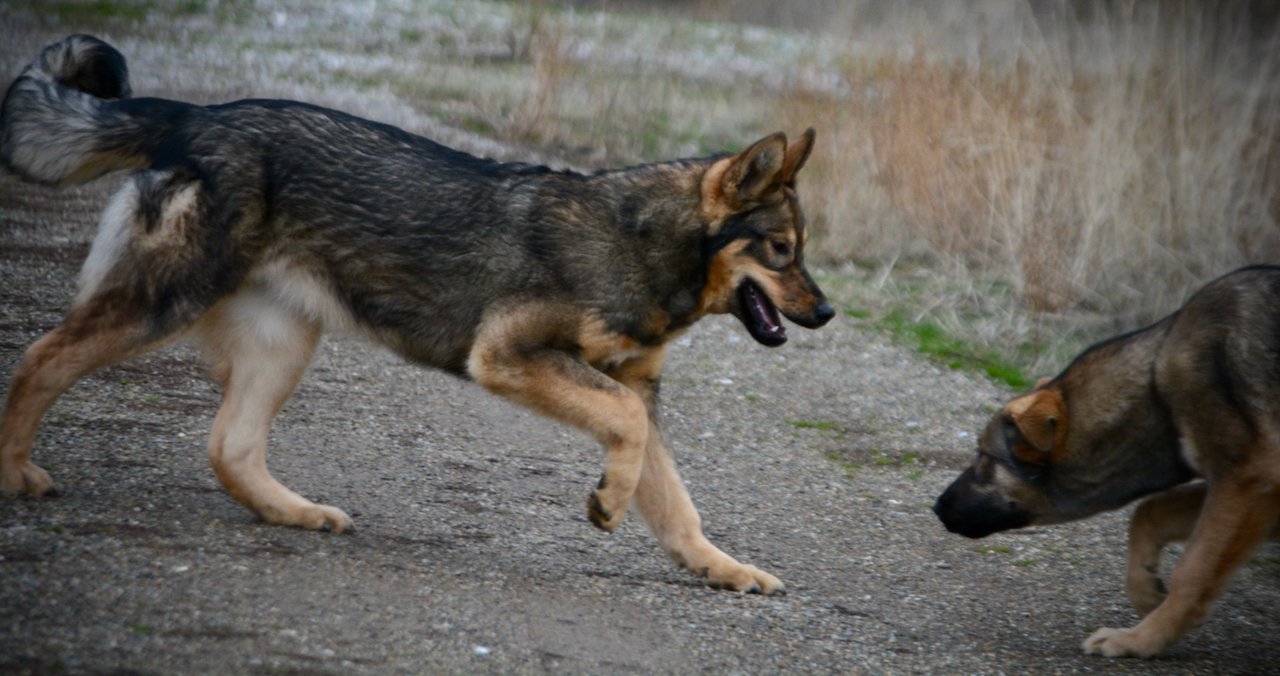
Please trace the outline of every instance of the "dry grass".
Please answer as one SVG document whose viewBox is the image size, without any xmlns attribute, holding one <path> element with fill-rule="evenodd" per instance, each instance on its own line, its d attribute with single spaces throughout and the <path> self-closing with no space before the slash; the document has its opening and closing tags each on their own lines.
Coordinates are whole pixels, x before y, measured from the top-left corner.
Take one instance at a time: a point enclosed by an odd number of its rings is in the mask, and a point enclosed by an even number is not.
<svg viewBox="0 0 1280 676">
<path fill-rule="evenodd" d="M 1040 341 L 1037 331 L 1083 312 L 1115 318 L 1130 326 L 1176 307 L 1194 287 L 1239 265 L 1280 259 L 1280 42 L 1251 32 L 1251 15 L 1224 5 L 1208 10 L 1152 2 L 1120 15 L 1096 5 L 1086 19 L 1015 12 L 1015 47 L 959 60 L 935 43 L 917 40 L 909 58 L 886 55 L 851 60 L 844 71 L 846 86 L 839 93 L 802 91 L 780 107 L 780 114 L 795 120 L 817 120 L 831 142 L 815 159 L 827 185 L 809 197 L 810 210 L 825 227 L 818 246 L 830 260 L 856 260 L 872 266 L 907 259 L 944 272 L 961 297 L 1006 285 L 1024 318 L 989 337 L 998 342 Z M 974 307 L 973 299 L 945 307 Z"/>
</svg>

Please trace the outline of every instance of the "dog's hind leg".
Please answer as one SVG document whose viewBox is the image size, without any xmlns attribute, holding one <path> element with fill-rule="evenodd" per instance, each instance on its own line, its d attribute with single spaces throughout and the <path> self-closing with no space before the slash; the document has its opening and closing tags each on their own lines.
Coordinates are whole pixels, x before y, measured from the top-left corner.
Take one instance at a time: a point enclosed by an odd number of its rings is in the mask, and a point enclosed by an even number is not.
<svg viewBox="0 0 1280 676">
<path fill-rule="evenodd" d="M 709 542 L 702 531 L 700 517 L 679 475 L 672 458 L 664 444 L 658 422 L 658 393 L 661 359 L 632 362 L 612 374 L 638 394 L 650 412 L 651 421 L 644 457 L 644 466 L 635 495 L 637 508 L 669 556 L 680 565 L 706 580 L 709 585 L 716 588 L 767 594 L 772 594 L 784 591 L 784 585 L 778 578 L 752 565 L 740 563 Z"/>
<path fill-rule="evenodd" d="M 224 249 L 223 228 L 208 227 L 200 207 L 201 183 L 183 171 L 157 171 L 135 173 L 114 196 L 102 215 L 98 231 L 80 274 L 80 291 L 65 321 L 30 347 L 12 378 L 0 430 L 0 491 L 9 494 L 24 492 L 37 497 L 53 488 L 49 475 L 31 462 L 30 451 L 40 420 L 59 395 L 84 375 L 160 346 L 179 335 L 218 299 L 219 285 L 234 286 L 236 276 L 224 260 L 206 254 Z"/>
<path fill-rule="evenodd" d="M 1167 590 L 1159 575 L 1159 567 L 1164 548 L 1171 543 L 1185 540 L 1191 534 L 1200 515 L 1208 487 L 1201 481 L 1174 488 L 1146 499 L 1134 511 L 1130 526 L 1126 589 L 1132 604 L 1140 616 L 1146 616 L 1164 600 Z"/>
<path fill-rule="evenodd" d="M 353 525 L 349 516 L 335 507 L 315 504 L 279 483 L 265 465 L 269 425 L 306 371 L 321 331 L 318 325 L 277 304 L 259 289 L 252 287 L 241 291 L 214 308 L 196 327 L 196 332 L 216 361 L 215 372 L 224 385 L 224 400 L 215 420 L 209 443 L 209 459 L 220 482 L 235 499 L 269 523 L 342 532 Z"/>
<path fill-rule="evenodd" d="M 27 350 L 12 379 L 0 424 L 0 491 L 9 496 L 24 492 L 36 498 L 52 491 L 53 483 L 47 472 L 31 462 L 30 453 L 41 419 L 58 397 L 79 379 L 93 371 L 114 364 L 157 345 L 162 340 L 150 335 L 146 319 L 130 312 L 133 308 L 125 301 L 111 294 L 101 294 L 78 303 L 59 326 L 41 338 Z"/>
</svg>

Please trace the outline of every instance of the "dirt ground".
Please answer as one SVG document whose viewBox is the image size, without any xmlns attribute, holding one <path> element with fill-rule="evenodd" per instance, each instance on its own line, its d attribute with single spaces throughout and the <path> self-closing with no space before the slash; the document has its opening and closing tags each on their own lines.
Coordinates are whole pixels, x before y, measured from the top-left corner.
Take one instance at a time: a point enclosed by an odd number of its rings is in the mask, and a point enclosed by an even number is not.
<svg viewBox="0 0 1280 676">
<path fill-rule="evenodd" d="M 711 539 L 724 549 L 783 578 L 789 593 L 768 598 L 709 590 L 667 560 L 634 515 L 612 536 L 591 528 L 583 509 L 604 457 L 589 439 L 494 398 L 471 384 L 413 367 L 350 336 L 327 336 L 309 373 L 274 425 L 269 463 L 284 483 L 313 499 L 342 507 L 356 519 L 355 533 L 336 535 L 263 525 L 217 486 L 203 448 L 220 397 L 194 351 L 180 345 L 89 376 L 63 397 L 46 418 L 34 455 L 59 483 L 57 498 L 0 502 L 0 672 L 11 673 L 471 673 L 773 673 L 997 673 L 1138 672 L 1218 674 L 1273 672 L 1280 656 L 1272 621 L 1280 601 L 1280 558 L 1267 547 L 1242 569 L 1210 619 L 1157 661 L 1115 661 L 1080 655 L 1080 642 L 1098 626 L 1128 626 L 1137 620 L 1122 594 L 1126 513 L 972 541 L 945 533 L 928 508 L 966 461 L 984 418 L 1008 393 L 980 378 L 934 365 L 842 314 L 816 333 L 793 327 L 791 343 L 774 351 L 758 346 L 731 317 L 706 320 L 672 346 L 663 386 L 666 433 Z M 0 381 L 7 384 L 26 346 L 57 323 L 69 304 L 97 216 L 120 176 L 60 192 L 24 184 L 0 175 Z M 7 40 L 0 49 L 6 79 L 58 32 L 16 21 L 10 11 Z M 187 88 L 177 84 L 139 95 L 181 96 Z M 161 64 L 145 58 L 131 63 L 137 73 Z M 311 98 L 294 84 L 288 96 Z"/>
</svg>

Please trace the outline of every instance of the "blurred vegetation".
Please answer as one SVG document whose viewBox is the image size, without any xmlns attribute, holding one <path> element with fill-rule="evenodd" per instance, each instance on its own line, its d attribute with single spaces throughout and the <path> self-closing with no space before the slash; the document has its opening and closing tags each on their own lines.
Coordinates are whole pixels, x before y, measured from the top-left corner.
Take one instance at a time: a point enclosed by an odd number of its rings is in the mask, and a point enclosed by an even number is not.
<svg viewBox="0 0 1280 676">
<path fill-rule="evenodd" d="M 409 0 L 315 3 L 298 0 L 57 0 L 41 5 L 0 1 L 0 30 L 33 23 L 51 34 L 87 30 L 126 40 L 140 96 L 156 70 L 193 73 L 180 87 L 213 100 L 251 95 L 307 98 L 403 126 L 468 150 L 515 159 L 533 156 L 586 169 L 737 149 L 770 132 L 818 129 L 818 145 L 799 186 L 814 233 L 807 256 L 824 268 L 822 282 L 855 320 L 891 333 L 950 365 L 977 369 L 1016 388 L 1059 368 L 1086 343 L 1150 321 L 1176 308 L 1193 288 L 1242 264 L 1280 260 L 1280 5 L 1261 2 L 986 0 L 948 3 L 880 0 L 612 0 L 480 2 Z"/>
</svg>

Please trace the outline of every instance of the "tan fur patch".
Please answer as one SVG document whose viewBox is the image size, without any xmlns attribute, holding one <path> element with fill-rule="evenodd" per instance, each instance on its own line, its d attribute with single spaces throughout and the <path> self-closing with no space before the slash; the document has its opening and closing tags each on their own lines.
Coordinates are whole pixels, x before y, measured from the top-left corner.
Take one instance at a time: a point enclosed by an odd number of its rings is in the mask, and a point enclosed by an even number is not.
<svg viewBox="0 0 1280 676">
<path fill-rule="evenodd" d="M 128 311 L 133 308 L 117 294 L 104 294 L 76 305 L 59 327 L 45 335 L 30 347 L 12 377 L 3 415 L 0 419 L 0 492 L 12 494 L 23 491 L 38 497 L 53 486 L 47 474 L 30 462 L 30 451 L 40 420 L 56 398 L 82 376 L 94 370 L 123 360 L 141 349 L 146 331 L 145 323 Z"/>
<path fill-rule="evenodd" d="M 188 231 L 196 218 L 198 184 L 192 183 L 177 191 L 166 200 L 158 221 L 150 234 L 140 239 L 149 246 L 176 247 L 186 247 Z"/>
<path fill-rule="evenodd" d="M 223 301 L 204 316 L 192 330 L 218 362 L 216 367 L 225 390 L 223 402 L 215 419 L 209 442 L 209 459 L 219 481 L 236 500 L 269 523 L 342 531 L 352 526 L 350 517 L 335 507 L 316 504 L 289 489 L 272 476 L 266 465 L 268 430 L 273 419 L 303 375 L 320 336 L 320 327 L 267 296 L 261 289 L 244 291 Z"/>
<path fill-rule="evenodd" d="M 748 244 L 747 240 L 738 240 L 729 244 L 714 255 L 708 267 L 707 280 L 700 297 L 700 307 L 703 312 L 714 313 L 722 313 L 727 311 L 730 298 L 741 280 L 742 274 L 739 269 L 745 259 L 741 254 Z"/>
<path fill-rule="evenodd" d="M 1014 455 L 1027 462 L 1040 463 L 1059 458 L 1066 450 L 1065 440 L 1068 424 L 1066 408 L 1061 395 L 1054 390 L 1042 389 L 1014 399 L 1006 405 L 1005 410 L 1031 447 L 1030 449 L 1015 444 Z"/>
<path fill-rule="evenodd" d="M 727 218 L 735 213 L 735 209 L 730 205 L 723 191 L 723 184 L 726 173 L 736 160 L 736 156 L 722 159 L 715 162 L 704 172 L 700 186 L 701 201 L 699 207 L 699 214 L 703 221 L 708 224 L 708 235 L 716 234 Z"/>
<path fill-rule="evenodd" d="M 582 323 L 577 336 L 577 342 L 581 349 L 582 359 L 590 365 L 603 371 L 607 371 L 617 367 L 626 362 L 641 358 L 654 348 L 646 348 L 633 338 L 608 330 L 603 320 L 596 316 L 591 316 Z"/>
</svg>

